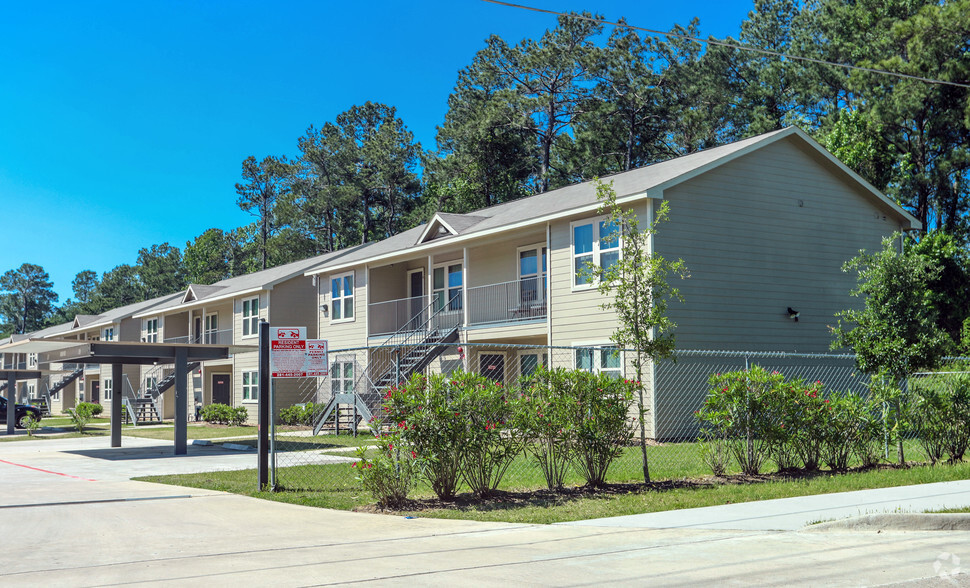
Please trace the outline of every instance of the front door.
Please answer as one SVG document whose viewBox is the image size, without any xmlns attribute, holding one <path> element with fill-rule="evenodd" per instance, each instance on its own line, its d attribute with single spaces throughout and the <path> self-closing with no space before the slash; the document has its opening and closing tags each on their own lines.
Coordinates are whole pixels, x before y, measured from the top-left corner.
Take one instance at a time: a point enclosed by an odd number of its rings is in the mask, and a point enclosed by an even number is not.
<svg viewBox="0 0 970 588">
<path fill-rule="evenodd" d="M 408 320 L 412 320 L 419 315 L 426 305 L 424 290 L 424 269 L 409 272 L 408 277 L 409 281 L 408 288 L 409 301 L 410 306 Z"/>
<path fill-rule="evenodd" d="M 480 371 L 482 375 L 497 383 L 504 383 L 505 379 L 505 356 L 501 354 L 480 354 Z"/>
<path fill-rule="evenodd" d="M 230 376 L 227 374 L 212 374 L 212 402 L 227 405 L 231 405 L 231 397 Z"/>
<path fill-rule="evenodd" d="M 95 380 L 91 382 L 90 391 L 90 398 L 89 402 L 94 403 L 99 403 L 100 399 L 100 380 Z"/>
</svg>

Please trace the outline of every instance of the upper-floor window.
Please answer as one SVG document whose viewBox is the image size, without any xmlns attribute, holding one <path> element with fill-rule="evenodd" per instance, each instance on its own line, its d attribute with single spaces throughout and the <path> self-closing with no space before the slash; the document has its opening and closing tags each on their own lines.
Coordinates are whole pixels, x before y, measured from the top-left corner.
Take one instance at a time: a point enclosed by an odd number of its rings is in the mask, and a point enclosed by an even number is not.
<svg viewBox="0 0 970 588">
<path fill-rule="evenodd" d="M 519 277 L 520 302 L 526 304 L 542 300 L 546 298 L 547 254 L 546 246 L 531 246 L 518 249 L 519 259 L 519 265 L 518 269 Z"/>
<path fill-rule="evenodd" d="M 463 272 L 461 262 L 437 267 L 433 269 L 432 283 L 434 311 L 459 311 L 463 309 L 462 298 Z"/>
<path fill-rule="evenodd" d="M 579 287 L 592 285 L 593 278 L 584 270 L 590 262 L 606 270 L 620 259 L 620 238 L 618 228 L 615 223 L 610 222 L 607 217 L 571 222 L 572 257 L 573 261 L 573 285 Z"/>
<path fill-rule="evenodd" d="M 614 347 L 608 346 L 576 349 L 575 364 L 576 369 L 588 371 L 595 373 L 604 373 L 617 378 L 621 378 L 622 370 L 621 352 Z"/>
<path fill-rule="evenodd" d="M 145 341 L 147 342 L 154 343 L 158 342 L 158 320 L 159 319 L 155 318 L 145 320 Z"/>
<path fill-rule="evenodd" d="M 242 301 L 242 315 L 243 319 L 242 329 L 244 337 L 256 335 L 258 332 L 259 310 L 259 296 Z"/>
<path fill-rule="evenodd" d="M 113 327 L 109 327 L 102 330 L 102 341 L 114 341 L 114 331 Z"/>
<path fill-rule="evenodd" d="M 37 354 L 33 353 L 29 354 L 28 355 L 28 364 L 29 368 L 35 368 L 37 365 Z"/>
<path fill-rule="evenodd" d="M 354 275 L 352 271 L 351 273 L 331 277 L 331 293 L 332 321 L 352 320 L 354 316 Z"/>
</svg>

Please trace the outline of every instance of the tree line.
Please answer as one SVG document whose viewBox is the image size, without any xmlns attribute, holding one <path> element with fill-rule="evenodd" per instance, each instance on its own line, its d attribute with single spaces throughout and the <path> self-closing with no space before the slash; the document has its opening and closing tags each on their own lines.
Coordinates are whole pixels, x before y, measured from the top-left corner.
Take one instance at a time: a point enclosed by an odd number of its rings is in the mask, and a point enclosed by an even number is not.
<svg viewBox="0 0 970 588">
<path fill-rule="evenodd" d="M 86 269 L 73 282 L 74 296 L 59 307 L 43 268 L 26 264 L 3 275 L 0 309 L 3 333 L 21 332 L 183 289 L 188 283 L 208 283 L 392 235 L 426 221 L 435 211 L 466 212 L 598 177 L 609 175 L 791 125 L 800 126 L 878 189 L 890 195 L 928 227 L 952 240 L 946 263 L 966 274 L 970 177 L 970 88 L 915 79 L 926 78 L 966 84 L 970 79 L 970 0 L 756 0 L 737 38 L 715 39 L 719 44 L 704 44 L 698 20 L 673 27 L 668 36 L 649 36 L 627 26 L 605 28 L 589 13 L 566 15 L 542 35 L 514 43 L 493 35 L 459 73 L 432 150 L 422 148 L 392 105 L 369 102 L 355 106 L 298 137 L 294 154 L 250 156 L 243 161 L 240 180 L 235 186 L 238 207 L 254 215 L 254 223 L 232 230 L 209 229 L 181 248 L 165 243 L 140 250 L 135 265 L 121 265 L 99 276 Z M 937 296 L 949 298 L 955 289 L 943 283 Z M 725 45 L 742 45 L 775 53 L 743 51 Z M 818 60 L 808 61 L 777 57 L 780 53 Z M 856 66 L 861 69 L 838 68 L 818 61 Z M 887 70 L 915 77 L 898 77 L 877 72 Z M 948 321 L 963 324 L 958 312 Z"/>
</svg>

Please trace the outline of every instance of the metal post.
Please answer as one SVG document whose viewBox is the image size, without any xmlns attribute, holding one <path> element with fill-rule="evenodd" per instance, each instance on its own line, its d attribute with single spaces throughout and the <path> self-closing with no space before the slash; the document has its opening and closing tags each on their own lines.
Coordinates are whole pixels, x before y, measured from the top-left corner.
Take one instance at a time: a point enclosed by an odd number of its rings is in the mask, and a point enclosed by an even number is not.
<svg viewBox="0 0 970 588">
<path fill-rule="evenodd" d="M 7 435 L 15 435 L 16 413 L 16 384 L 17 380 L 15 374 L 9 372 L 7 382 L 6 396 L 7 402 L 7 415 L 6 419 L 7 429 Z"/>
<path fill-rule="evenodd" d="M 270 475 L 269 490 L 276 492 L 276 477 L 277 471 L 275 439 L 276 441 L 275 419 L 270 418 L 270 438 L 269 442 L 270 466 Z M 272 379 L 270 382 L 270 391 L 269 408 L 268 412 L 271 416 L 275 411 L 276 402 L 275 395 L 275 383 Z"/>
<path fill-rule="evenodd" d="M 175 414 L 174 433 L 175 455 L 187 455 L 187 405 L 188 401 L 187 386 L 187 361 L 188 351 L 186 347 L 176 348 L 175 357 Z"/>
<path fill-rule="evenodd" d="M 112 364 L 112 392 L 110 422 L 111 436 L 111 447 L 121 447 L 122 425 L 121 427 L 122 413 L 122 407 L 124 396 L 123 365 L 118 363 Z"/>
<path fill-rule="evenodd" d="M 270 325 L 265 320 L 261 320 L 258 329 L 259 336 L 258 369 L 259 386 L 258 395 L 258 441 L 257 445 L 258 453 L 257 467 L 258 479 L 258 490 L 262 490 L 268 485 L 269 425 L 270 421 L 269 400 L 270 379 L 269 364 L 269 331 Z"/>
</svg>

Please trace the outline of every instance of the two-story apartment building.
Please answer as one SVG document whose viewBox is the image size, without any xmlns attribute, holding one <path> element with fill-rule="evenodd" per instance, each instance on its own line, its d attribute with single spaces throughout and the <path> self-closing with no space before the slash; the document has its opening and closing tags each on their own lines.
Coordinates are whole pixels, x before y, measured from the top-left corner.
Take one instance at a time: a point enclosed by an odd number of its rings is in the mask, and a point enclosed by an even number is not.
<svg viewBox="0 0 970 588">
<path fill-rule="evenodd" d="M 848 295 L 856 278 L 840 270 L 843 263 L 863 250 L 879 249 L 883 236 L 920 227 L 917 220 L 858 176 L 798 128 L 789 128 L 605 178 L 614 187 L 619 205 L 635 211 L 644 227 L 653 221 L 660 202 L 669 203 L 669 218 L 650 242 L 651 253 L 685 261 L 691 277 L 676 284 L 687 302 L 671 304 L 668 314 L 676 324 L 677 348 L 759 351 L 828 352 L 830 341 L 834 313 L 860 303 Z M 592 181 L 464 214 L 436 214 L 430 222 L 345 256 L 323 262 L 306 273 L 317 278 L 317 328 L 333 350 L 391 344 L 425 353 L 441 338 L 448 337 L 469 344 L 467 353 L 436 358 L 431 369 L 477 366 L 495 380 L 510 380 L 552 357 L 554 364 L 621 374 L 630 360 L 608 348 L 618 320 L 613 312 L 602 310 L 603 296 L 580 270 L 588 261 L 604 266 L 619 258 L 621 247 L 600 207 Z M 373 350 L 366 363 L 334 370 L 360 390 L 385 383 L 392 360 L 386 350 Z M 498 343 L 576 348 L 567 353 L 544 353 L 541 348 L 509 350 Z M 802 319 L 793 322 L 787 309 L 796 308 Z"/>
</svg>

